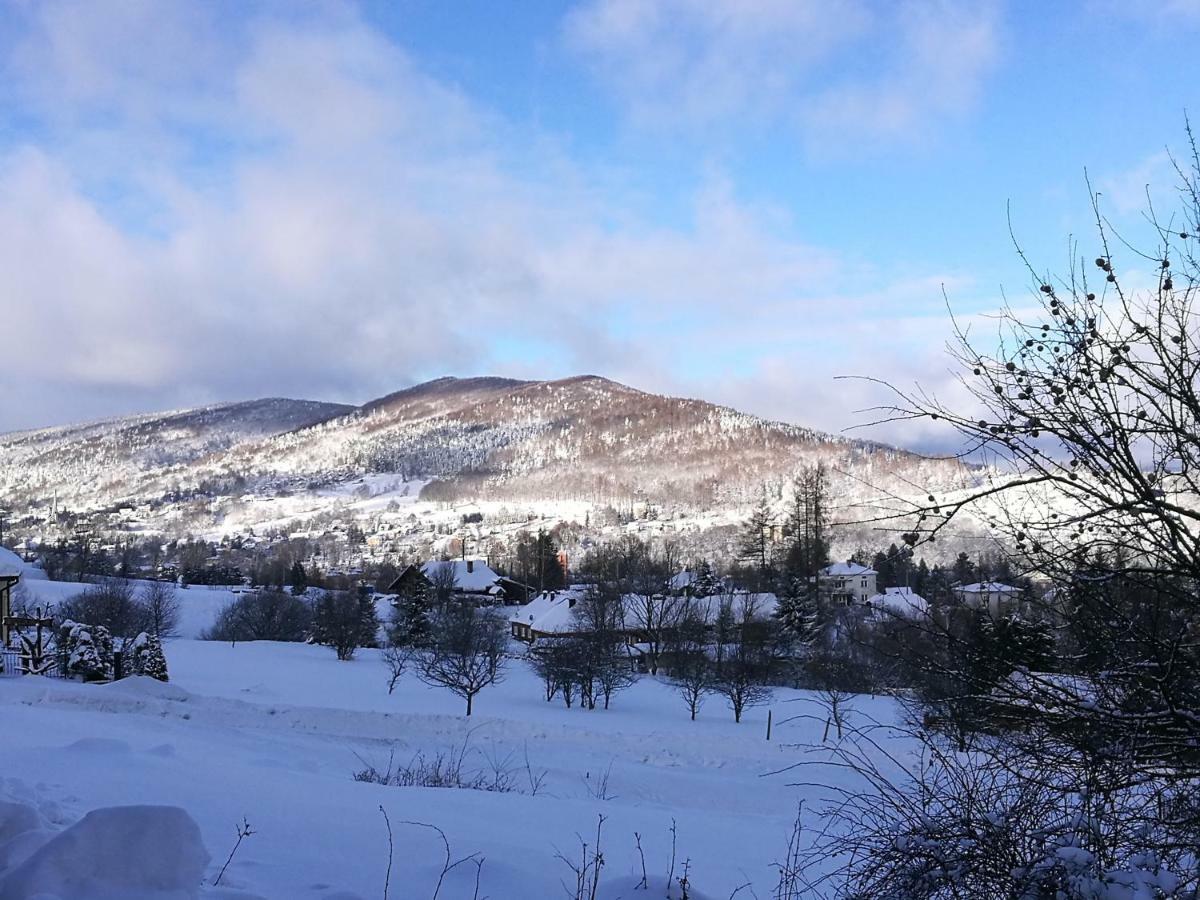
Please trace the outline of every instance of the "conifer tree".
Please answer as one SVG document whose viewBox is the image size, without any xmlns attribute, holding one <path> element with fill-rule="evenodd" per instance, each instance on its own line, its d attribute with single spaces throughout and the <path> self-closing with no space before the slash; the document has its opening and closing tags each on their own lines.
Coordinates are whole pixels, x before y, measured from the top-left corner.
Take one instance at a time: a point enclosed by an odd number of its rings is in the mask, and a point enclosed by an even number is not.
<svg viewBox="0 0 1200 900">
<path fill-rule="evenodd" d="M 58 643 L 61 665 L 68 676 L 81 678 L 86 681 L 109 680 L 113 677 L 114 669 L 113 642 L 109 631 L 104 626 L 93 626 L 68 620 L 60 627 Z"/>
<path fill-rule="evenodd" d="M 307 589 L 309 582 L 307 573 L 302 563 L 297 559 L 291 567 L 289 575 L 289 583 L 292 594 L 297 596 L 303 594 Z"/>
<path fill-rule="evenodd" d="M 744 525 L 740 548 L 740 556 L 754 569 L 760 583 L 769 581 L 773 572 L 774 531 L 776 526 L 776 516 L 764 491 Z"/>
<path fill-rule="evenodd" d="M 702 598 L 710 596 L 718 592 L 720 588 L 720 583 L 707 560 L 701 560 L 697 566 L 695 576 L 690 585 L 690 592 L 693 597 Z"/>
<path fill-rule="evenodd" d="M 393 646 L 419 648 L 428 646 L 432 630 L 432 622 L 434 605 L 431 588 L 419 578 L 413 588 L 399 598 L 394 610 L 389 631 L 389 641 Z"/>
<path fill-rule="evenodd" d="M 141 655 L 140 666 L 140 674 L 164 682 L 169 681 L 167 664 L 158 635 L 148 635 L 147 643 Z"/>
<path fill-rule="evenodd" d="M 378 643 L 378 633 L 380 625 L 374 599 L 371 593 L 365 587 L 359 589 L 358 612 L 359 634 L 359 645 L 365 647 L 375 647 Z"/>
</svg>

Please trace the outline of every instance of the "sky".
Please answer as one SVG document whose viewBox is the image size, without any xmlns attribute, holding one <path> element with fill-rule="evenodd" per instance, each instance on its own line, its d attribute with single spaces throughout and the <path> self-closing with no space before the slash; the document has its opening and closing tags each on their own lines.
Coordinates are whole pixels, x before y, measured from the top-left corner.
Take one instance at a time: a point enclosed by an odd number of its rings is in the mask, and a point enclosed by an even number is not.
<svg viewBox="0 0 1200 900">
<path fill-rule="evenodd" d="M 1113 221 L 1136 232 L 1147 190 L 1169 203 L 1174 184 L 1168 153 L 1183 151 L 1185 112 L 1196 111 L 1200 1 L 872 2 L 865 0 L 582 0 L 574 3 L 401 0 L 356 3 L 151 0 L 0 0 L 0 431 L 274 395 L 358 403 L 435 376 L 493 374 L 538 379 L 597 373 L 649 391 L 704 398 L 772 418 L 840 432 L 871 420 L 862 410 L 887 398 L 874 383 L 836 378 L 859 375 L 961 397 L 946 354 L 950 309 L 985 328 L 988 312 L 1031 288 L 1009 236 L 1008 218 L 1035 267 L 1061 271 L 1072 235 L 1086 248 L 1093 233 L 1085 169 Z M 864 432 L 907 447 L 937 440 L 909 423 Z"/>
</svg>

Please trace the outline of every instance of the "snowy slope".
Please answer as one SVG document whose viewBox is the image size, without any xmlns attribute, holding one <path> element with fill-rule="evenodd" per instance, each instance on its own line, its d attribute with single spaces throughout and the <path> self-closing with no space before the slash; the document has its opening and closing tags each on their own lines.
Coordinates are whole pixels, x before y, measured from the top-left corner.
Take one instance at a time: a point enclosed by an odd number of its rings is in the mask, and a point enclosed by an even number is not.
<svg viewBox="0 0 1200 900">
<path fill-rule="evenodd" d="M 659 897 L 670 862 L 672 821 L 678 828 L 677 876 L 689 858 L 693 898 L 725 898 L 748 880 L 764 898 L 774 885 L 771 863 L 782 855 L 798 801 L 817 802 L 821 788 L 788 786 L 789 780 L 837 779 L 835 771 L 807 772 L 805 779 L 767 773 L 809 756 L 794 745 L 820 736 L 811 719 L 779 727 L 772 742 L 763 740 L 767 708 L 753 709 L 739 726 L 719 701 L 711 699 L 694 723 L 667 684 L 648 678 L 615 699 L 612 710 L 587 712 L 544 702 L 537 680 L 516 663 L 504 683 L 484 691 L 470 722 L 461 715 L 459 700 L 406 676 L 392 696 L 387 693 L 383 669 L 374 651 L 340 664 L 326 647 L 268 644 L 229 645 L 175 640 L 166 646 L 173 679 L 170 686 L 133 680 L 101 687 L 25 678 L 0 683 L 0 758 L 5 762 L 0 797 L 39 807 L 56 830 L 98 807 L 136 803 L 178 806 L 195 819 L 212 862 L 205 873 L 210 883 L 233 845 L 234 825 L 246 817 L 256 832 L 238 851 L 223 884 L 263 898 L 381 898 L 389 850 L 380 805 L 388 812 L 396 839 L 391 898 L 428 898 L 432 893 L 443 851 L 435 833 L 404 822 L 423 822 L 443 828 L 456 856 L 477 853 L 484 859 L 481 894 L 497 900 L 559 896 L 569 871 L 553 856 L 578 854 L 577 833 L 592 841 L 598 815 L 604 814 L 602 898 L 630 897 L 641 874 L 633 833 L 641 834 L 648 873 Z M 546 774 L 538 794 L 381 786 L 352 780 L 361 758 L 382 765 L 393 750 L 399 760 L 446 750 L 470 733 L 472 759 L 507 758 Z M 776 721 L 815 709 L 812 697 L 781 689 L 773 702 Z M 453 872 L 441 897 L 472 897 L 474 866 Z M 858 713 L 886 719 L 894 713 L 890 701 L 862 698 Z M 609 771 L 607 800 L 595 785 Z"/>
<path fill-rule="evenodd" d="M 87 424 L 0 435 L 0 493 L 18 510 L 21 502 L 49 504 L 58 500 L 69 509 L 89 500 L 115 504 L 139 491 L 139 481 L 149 474 L 161 478 L 203 458 L 228 451 L 242 443 L 307 427 L 348 411 L 349 406 L 301 400 L 265 399 L 247 402 L 220 404 L 201 408 L 108 420 Z"/>
<path fill-rule="evenodd" d="M 168 534 L 229 532 L 268 523 L 281 528 L 297 516 L 342 509 L 358 486 L 390 479 L 397 491 L 375 505 L 376 510 L 399 495 L 411 502 L 411 485 L 422 485 L 421 498 L 432 503 L 526 504 L 540 515 L 553 504 L 576 504 L 581 511 L 654 506 L 674 516 L 685 516 L 697 530 L 740 519 L 764 486 L 785 484 L 800 466 L 823 462 L 829 467 L 840 504 L 848 508 L 876 496 L 960 488 L 975 481 L 974 473 L 955 462 L 928 460 L 901 450 L 762 419 L 702 401 L 653 395 L 599 377 L 583 377 L 533 383 L 500 378 L 442 379 L 386 396 L 353 410 L 297 401 L 267 401 L 0 437 L 0 489 L 18 522 L 24 517 L 31 534 L 56 527 L 48 518 L 53 508 L 82 515 L 92 527 L 158 531 Z M 361 506 L 350 515 L 361 520 L 372 512 Z"/>
</svg>

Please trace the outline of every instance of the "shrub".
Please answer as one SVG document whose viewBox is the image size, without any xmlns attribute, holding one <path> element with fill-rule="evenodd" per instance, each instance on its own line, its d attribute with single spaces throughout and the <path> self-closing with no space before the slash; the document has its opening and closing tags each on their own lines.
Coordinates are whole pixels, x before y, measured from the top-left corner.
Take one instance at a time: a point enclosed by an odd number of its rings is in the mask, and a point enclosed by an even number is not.
<svg viewBox="0 0 1200 900">
<path fill-rule="evenodd" d="M 202 639 L 232 642 L 262 640 L 290 642 L 300 642 L 308 637 L 312 627 L 313 615 L 311 606 L 302 599 L 280 591 L 265 590 L 245 595 L 234 601 L 222 610 L 213 626 L 201 635 Z"/>
</svg>

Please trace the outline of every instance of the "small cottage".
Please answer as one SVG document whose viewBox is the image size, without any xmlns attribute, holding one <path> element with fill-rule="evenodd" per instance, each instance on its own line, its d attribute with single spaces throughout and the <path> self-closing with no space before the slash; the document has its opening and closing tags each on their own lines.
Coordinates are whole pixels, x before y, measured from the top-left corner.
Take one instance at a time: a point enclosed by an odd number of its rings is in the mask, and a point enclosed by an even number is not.
<svg viewBox="0 0 1200 900">
<path fill-rule="evenodd" d="M 861 605 L 877 593 L 877 572 L 870 567 L 848 561 L 841 563 L 835 563 L 821 569 L 816 580 L 819 596 L 826 602 L 838 605 Z"/>
<path fill-rule="evenodd" d="M 6 647 L 9 641 L 10 631 L 10 621 L 12 614 L 12 591 L 20 579 L 20 573 L 5 567 L 4 563 L 0 560 L 0 648 Z"/>
<path fill-rule="evenodd" d="M 453 598 L 463 601 L 471 601 L 480 606 L 511 605 L 525 603 L 530 593 L 529 587 L 499 574 L 483 559 L 456 559 L 443 561 L 436 560 L 408 566 L 389 587 L 388 592 L 403 597 L 411 596 L 418 589 L 428 590 L 444 578 L 453 577 Z"/>
<path fill-rule="evenodd" d="M 898 616 L 911 619 L 920 619 L 929 615 L 929 604 L 924 598 L 906 586 L 886 588 L 881 592 L 872 596 L 865 602 L 877 619 L 893 618 Z"/>
<path fill-rule="evenodd" d="M 998 582 L 981 582 L 977 583 L 954 585 L 953 591 L 957 599 L 971 609 L 986 609 L 990 615 L 997 618 L 1016 607 L 1022 596 L 1021 588 Z"/>
</svg>

